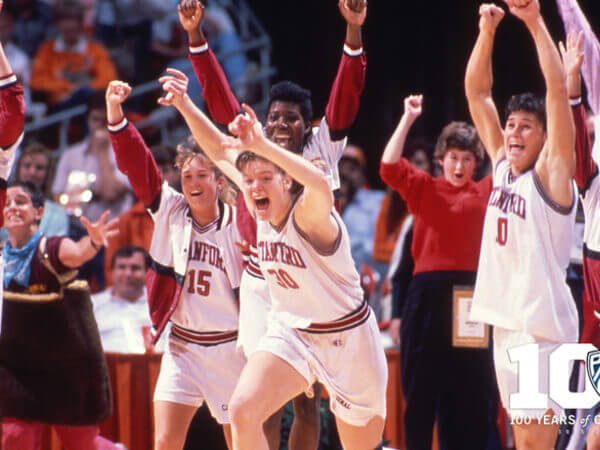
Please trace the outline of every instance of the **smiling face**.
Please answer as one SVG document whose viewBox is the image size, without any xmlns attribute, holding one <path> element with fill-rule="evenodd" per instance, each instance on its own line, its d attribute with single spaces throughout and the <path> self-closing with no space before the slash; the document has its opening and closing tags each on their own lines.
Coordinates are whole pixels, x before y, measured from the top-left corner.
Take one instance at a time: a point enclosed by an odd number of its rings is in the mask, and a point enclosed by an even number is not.
<svg viewBox="0 0 600 450">
<path fill-rule="evenodd" d="M 287 212 L 291 202 L 291 198 L 290 189 L 292 185 L 292 179 L 270 162 L 258 159 L 246 163 L 242 170 L 244 195 L 247 205 L 254 209 L 258 218 L 264 221 L 268 221 L 275 225 L 279 224 Z"/>
<path fill-rule="evenodd" d="M 472 151 L 455 148 L 449 148 L 440 162 L 443 168 L 444 178 L 454 186 L 461 187 L 471 180 L 475 169 L 477 165 L 477 160 Z"/>
<path fill-rule="evenodd" d="M 265 125 L 266 136 L 272 141 L 284 148 L 300 155 L 302 151 L 305 135 L 310 130 L 310 126 L 305 122 L 300 110 L 300 106 L 294 102 L 282 101 L 277 100 L 271 103 Z"/>
<path fill-rule="evenodd" d="M 207 161 L 203 161 L 200 157 L 192 157 L 183 163 L 181 171 L 181 183 L 182 191 L 196 219 L 202 223 L 213 219 L 214 212 L 218 210 L 218 194 L 220 187 L 225 181 L 221 178 L 217 179 L 214 168 Z M 196 217 L 197 213 L 201 217 Z"/>
<path fill-rule="evenodd" d="M 35 232 L 34 227 L 40 222 L 43 212 L 43 207 L 35 207 L 32 202 L 31 196 L 28 191 L 21 186 L 12 186 L 7 189 L 7 193 L 6 202 L 4 210 L 4 225 L 7 229 L 10 235 L 15 232 L 23 231 L 32 236 Z"/>
<path fill-rule="evenodd" d="M 543 147 L 546 137 L 543 126 L 539 119 L 532 113 L 524 111 L 515 111 L 508 116 L 504 132 L 504 143 L 507 160 L 516 173 L 520 173 L 532 167 Z"/>
</svg>

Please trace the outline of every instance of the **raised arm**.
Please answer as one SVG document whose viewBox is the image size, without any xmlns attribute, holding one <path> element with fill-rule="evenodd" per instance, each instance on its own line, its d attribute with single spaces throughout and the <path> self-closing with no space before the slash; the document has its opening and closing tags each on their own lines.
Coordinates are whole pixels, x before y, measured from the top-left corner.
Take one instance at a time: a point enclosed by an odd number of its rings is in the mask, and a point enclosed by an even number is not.
<svg viewBox="0 0 600 450">
<path fill-rule="evenodd" d="M 152 207 L 159 197 L 163 180 L 162 176 L 150 151 L 136 128 L 127 121 L 122 108 L 122 104 L 131 92 L 131 87 L 126 83 L 119 81 L 112 81 L 107 88 L 106 95 L 108 128 L 110 133 L 110 138 L 115 155 L 118 168 L 127 176 L 136 195 L 147 207 Z"/>
<path fill-rule="evenodd" d="M 247 114 L 239 115 L 229 126 L 229 130 L 240 139 L 235 145 L 238 150 L 246 149 L 252 151 L 275 164 L 305 188 L 296 208 L 294 217 L 299 227 L 306 233 L 325 245 L 332 243 L 338 235 L 339 229 L 337 224 L 331 216 L 333 208 L 333 196 L 324 173 L 304 158 L 280 147 L 265 137 L 260 123 L 257 118 L 255 113 L 249 106 L 244 104 L 243 107 Z"/>
<path fill-rule="evenodd" d="M 422 114 L 422 107 L 423 95 L 412 95 L 404 99 L 404 113 L 397 127 L 385 148 L 381 161 L 382 163 L 389 164 L 396 163 L 402 155 L 408 133 L 415 121 Z"/>
<path fill-rule="evenodd" d="M 362 45 L 362 26 L 366 17 L 368 3 L 364 0 L 340 0 L 338 5 L 341 13 L 347 23 L 345 40 L 343 52 L 337 74 L 332 87 L 325 114 L 330 131 L 331 139 L 335 141 L 340 140 L 347 136 L 349 129 L 357 115 L 360 103 L 360 96 L 364 87 L 366 67 L 366 58 Z"/>
<path fill-rule="evenodd" d="M 58 253 L 58 257 L 62 264 L 71 268 L 78 268 L 86 262 L 93 258 L 101 247 L 106 245 L 109 239 L 117 234 L 118 219 L 116 218 L 108 222 L 107 221 L 110 213 L 107 209 L 101 216 L 97 222 L 92 223 L 84 217 L 79 218 L 82 224 L 86 229 L 89 234 L 76 242 L 68 238 L 62 239 Z"/>
<path fill-rule="evenodd" d="M 468 62 L 465 79 L 465 90 L 471 117 L 487 152 L 494 165 L 504 155 L 503 144 L 503 134 L 497 109 L 492 97 L 492 86 L 493 82 L 492 67 L 492 54 L 495 35 L 497 27 L 504 16 L 504 10 L 492 4 L 481 4 L 479 11 L 479 34 Z"/>
<path fill-rule="evenodd" d="M 586 82 L 588 102 L 594 114 L 600 114 L 600 44 L 589 23 L 582 11 L 576 0 L 557 0 L 558 9 L 565 27 L 566 34 L 583 32 L 582 50 L 584 57 L 582 69 L 584 82 Z"/>
<path fill-rule="evenodd" d="M 523 21 L 533 37 L 546 87 L 547 139 L 541 154 L 536 163 L 536 171 L 544 188 L 551 198 L 561 206 L 570 206 L 573 202 L 572 179 L 575 168 L 575 132 L 571 110 L 569 106 L 565 72 L 559 53 L 547 29 L 541 14 L 538 0 L 506 0 L 511 13 Z"/>
<path fill-rule="evenodd" d="M 228 148 L 226 144 L 232 141 L 232 138 L 221 132 L 192 101 L 187 94 L 188 77 L 176 69 L 167 69 L 168 75 L 159 79 L 166 93 L 164 97 L 158 99 L 160 104 L 166 106 L 174 106 L 184 118 L 197 143 L 218 168 L 239 187 L 241 187 L 241 177 L 235 166 L 237 152 Z"/>
<path fill-rule="evenodd" d="M 178 7 L 179 18 L 183 28 L 188 33 L 189 56 L 194 72 L 202 88 L 202 95 L 206 102 L 211 118 L 222 125 L 228 125 L 240 111 L 240 105 L 233 92 L 228 82 L 224 72 L 216 57 L 210 48 L 201 28 L 201 24 L 203 17 L 203 4 L 197 0 L 183 0 Z"/>
<path fill-rule="evenodd" d="M 559 46 L 567 79 L 567 88 L 572 110 L 576 133 L 575 147 L 576 151 L 576 165 L 574 177 L 581 194 L 585 195 L 585 191 L 593 177 L 597 175 L 597 166 L 592 157 L 592 150 L 589 135 L 587 130 L 585 112 L 581 99 L 582 92 L 581 85 L 581 68 L 584 57 L 584 55 L 581 49 L 583 36 L 582 32 L 577 33 L 572 32 L 567 35 L 566 48 L 561 42 Z"/>
</svg>

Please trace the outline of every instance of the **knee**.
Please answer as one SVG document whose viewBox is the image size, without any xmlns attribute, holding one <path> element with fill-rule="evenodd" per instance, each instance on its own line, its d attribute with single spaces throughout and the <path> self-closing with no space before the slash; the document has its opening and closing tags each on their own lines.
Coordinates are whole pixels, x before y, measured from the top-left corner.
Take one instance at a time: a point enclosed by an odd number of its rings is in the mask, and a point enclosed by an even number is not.
<svg viewBox="0 0 600 450">
<path fill-rule="evenodd" d="M 238 430 L 244 430 L 255 427 L 258 427 L 268 418 L 263 416 L 259 408 L 257 408 L 257 403 L 252 401 L 250 398 L 242 396 L 235 396 L 230 400 L 229 408 L 230 418 L 232 426 Z"/>
<path fill-rule="evenodd" d="M 162 427 L 158 427 L 155 432 L 155 443 L 154 450 L 167 450 L 182 449 L 184 444 L 185 435 L 182 437 L 168 429 Z"/>
</svg>

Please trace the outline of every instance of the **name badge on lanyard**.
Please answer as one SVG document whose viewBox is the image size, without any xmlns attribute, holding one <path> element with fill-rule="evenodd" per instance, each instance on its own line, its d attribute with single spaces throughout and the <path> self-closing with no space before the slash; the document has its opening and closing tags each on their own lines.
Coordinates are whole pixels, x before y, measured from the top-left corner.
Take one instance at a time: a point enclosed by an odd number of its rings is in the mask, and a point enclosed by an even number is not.
<svg viewBox="0 0 600 450">
<path fill-rule="evenodd" d="M 467 286 L 455 286 L 453 290 L 453 329 L 452 338 L 454 347 L 477 348 L 488 348 L 489 344 L 489 326 L 484 323 L 472 321 L 470 315 L 473 298 L 474 288 Z"/>
</svg>

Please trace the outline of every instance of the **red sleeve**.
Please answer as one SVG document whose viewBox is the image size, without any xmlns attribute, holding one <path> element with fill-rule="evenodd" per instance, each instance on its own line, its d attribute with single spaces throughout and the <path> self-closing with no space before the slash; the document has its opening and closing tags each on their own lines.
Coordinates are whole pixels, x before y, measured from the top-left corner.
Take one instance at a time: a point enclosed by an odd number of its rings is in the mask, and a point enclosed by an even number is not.
<svg viewBox="0 0 600 450">
<path fill-rule="evenodd" d="M 381 163 L 380 170 L 380 175 L 385 184 L 398 192 L 406 202 L 411 213 L 415 214 L 418 209 L 422 193 L 427 183 L 432 180 L 432 177 L 424 171 L 417 169 L 405 158 L 401 157 L 397 163 Z"/>
<path fill-rule="evenodd" d="M 366 68 L 366 56 L 362 48 L 354 49 L 345 44 L 343 53 L 335 80 L 334 81 L 326 109 L 326 117 L 332 136 L 332 140 L 339 140 L 343 138 L 348 134 L 348 130 L 354 121 L 358 112 L 360 101 L 360 96 L 364 88 Z"/>
<path fill-rule="evenodd" d="M 23 132 L 25 116 L 24 90 L 18 82 L 15 75 L 13 74 L 0 79 L 0 148 L 7 148 L 16 142 Z"/>
<path fill-rule="evenodd" d="M 592 148 L 586 124 L 586 120 L 585 109 L 582 103 L 572 108 L 576 133 L 576 166 L 574 178 L 579 190 L 582 192 L 586 190 L 591 180 L 596 173 L 597 169 L 596 163 L 592 160 Z"/>
<path fill-rule="evenodd" d="M 189 57 L 195 74 L 202 88 L 202 95 L 206 102 L 212 119 L 221 124 L 228 125 L 240 111 L 240 105 L 230 87 L 223 70 L 216 57 L 206 42 L 196 47 L 190 47 L 190 52 Z"/>
<path fill-rule="evenodd" d="M 257 238 L 257 227 L 256 222 L 252 215 L 247 208 L 243 194 L 239 192 L 236 202 L 236 215 L 238 230 L 243 239 L 249 244 L 255 246 Z"/>
<path fill-rule="evenodd" d="M 118 168 L 127 176 L 131 184 L 133 190 L 138 199 L 143 202 L 146 206 L 151 207 L 160 194 L 163 178 L 150 151 L 139 132 L 134 126 L 125 119 L 119 124 L 115 125 L 109 125 L 110 137 L 115 154 Z"/>
</svg>

